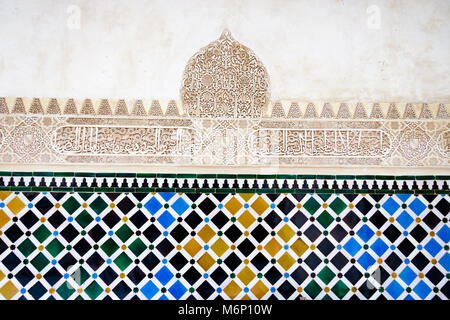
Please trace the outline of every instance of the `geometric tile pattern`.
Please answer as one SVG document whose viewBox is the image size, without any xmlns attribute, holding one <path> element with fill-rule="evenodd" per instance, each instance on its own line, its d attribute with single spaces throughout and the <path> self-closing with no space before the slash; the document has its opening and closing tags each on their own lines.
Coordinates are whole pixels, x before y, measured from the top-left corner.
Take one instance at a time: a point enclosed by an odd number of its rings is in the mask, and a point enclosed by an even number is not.
<svg viewBox="0 0 450 320">
<path fill-rule="evenodd" d="M 450 262 L 449 245 L 450 233 L 448 218 L 450 195 L 422 194 L 270 193 L 84 192 L 63 192 L 1 191 L 0 196 L 0 299 L 81 299 L 85 300 L 132 299 L 172 300 L 243 299 L 345 299 L 446 300 L 450 298 Z"/>
</svg>

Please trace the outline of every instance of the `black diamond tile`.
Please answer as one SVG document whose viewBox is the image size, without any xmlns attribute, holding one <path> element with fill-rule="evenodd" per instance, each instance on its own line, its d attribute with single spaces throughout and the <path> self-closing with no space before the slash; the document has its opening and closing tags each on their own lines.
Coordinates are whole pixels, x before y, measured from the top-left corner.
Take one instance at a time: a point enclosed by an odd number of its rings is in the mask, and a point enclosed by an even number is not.
<svg viewBox="0 0 450 320">
<path fill-rule="evenodd" d="M 426 274 L 426 276 L 435 286 L 446 276 L 440 272 L 434 265 Z"/>
<path fill-rule="evenodd" d="M 355 206 L 362 214 L 366 215 L 373 207 L 373 206 L 368 200 L 363 197 Z"/>
<path fill-rule="evenodd" d="M 309 256 L 303 261 L 311 268 L 309 269 L 314 270 L 320 264 L 322 260 L 313 252 L 309 254 Z"/>
<path fill-rule="evenodd" d="M 206 215 L 208 215 L 216 208 L 216 204 L 210 199 L 209 198 L 205 198 L 198 206 L 201 211 Z"/>
<path fill-rule="evenodd" d="M 124 197 L 117 205 L 117 206 L 124 215 L 128 214 L 136 205 L 127 197 Z"/>
<path fill-rule="evenodd" d="M 36 203 L 35 206 L 39 211 L 40 212 L 43 214 L 47 213 L 54 205 L 49 201 L 47 197 L 44 197 Z"/>
<path fill-rule="evenodd" d="M 49 223 L 56 229 L 66 220 L 64 216 L 59 211 L 55 211 L 48 219 Z M 36 217 L 35 217 L 36 219 L 38 218 Z"/>
<path fill-rule="evenodd" d="M 154 225 L 152 223 L 143 233 L 143 234 L 149 241 L 153 243 L 161 234 L 161 233 L 158 228 Z"/>
<path fill-rule="evenodd" d="M 10 241 L 14 243 L 16 241 L 24 234 L 22 230 L 15 224 L 12 225 L 12 226 L 7 229 L 4 233 L 4 235 L 8 237 Z"/>
<path fill-rule="evenodd" d="M 442 215 L 447 216 L 450 210 L 449 211 L 450 206 L 449 202 L 444 198 L 442 198 L 435 206 L 435 207 Z"/>
<path fill-rule="evenodd" d="M 179 224 L 170 232 L 171 236 L 179 243 L 183 241 L 189 234 L 187 230 L 181 225 Z"/>
<path fill-rule="evenodd" d="M 415 248 L 415 247 L 408 239 L 404 239 L 397 247 L 397 249 L 407 257 Z"/>
<path fill-rule="evenodd" d="M 19 281 L 21 285 L 25 287 L 31 280 L 35 278 L 34 274 L 26 267 L 25 267 L 15 274 L 15 278 Z M 50 283 L 47 279 L 46 280 Z M 59 277 L 58 280 L 60 279 Z"/>
<path fill-rule="evenodd" d="M 47 291 L 47 290 L 40 282 L 36 282 L 28 291 L 29 294 L 36 300 L 37 300 L 43 296 Z"/>
<path fill-rule="evenodd" d="M 233 252 L 224 260 L 225 265 L 231 270 L 234 271 L 242 262 L 240 258 Z"/>
<path fill-rule="evenodd" d="M 352 211 L 349 211 L 342 220 L 352 229 L 358 224 L 361 219 Z"/>
<path fill-rule="evenodd" d="M 271 211 L 264 219 L 264 220 L 273 230 L 282 220 L 279 216 L 275 211 Z M 295 216 L 290 219 L 292 220 L 296 217 Z"/>
<path fill-rule="evenodd" d="M 390 225 L 383 233 L 393 244 L 401 234 L 401 233 L 394 225 Z"/>
<path fill-rule="evenodd" d="M 355 266 L 353 266 L 345 273 L 345 277 L 354 285 L 356 284 L 363 275 Z"/>
<path fill-rule="evenodd" d="M 0 237 L 0 254 L 4 252 L 4 251 L 8 249 L 8 246 L 4 243 L 2 239 Z"/>
<path fill-rule="evenodd" d="M 112 229 L 119 221 L 121 221 L 120 217 L 113 211 L 111 211 L 102 219 L 105 224 L 110 228 Z"/>
<path fill-rule="evenodd" d="M 402 259 L 398 257 L 398 255 L 394 252 L 393 252 L 385 259 L 385 263 L 394 271 L 403 263 Z"/>
<path fill-rule="evenodd" d="M 151 271 L 152 270 L 161 262 L 155 254 L 151 252 L 144 258 L 141 261 L 145 266 L 147 269 Z"/>
<path fill-rule="evenodd" d="M 128 279 L 129 279 L 136 285 L 138 285 L 146 276 L 146 274 L 137 266 L 136 265 L 127 275 Z"/>
<path fill-rule="evenodd" d="M 58 261 L 59 265 L 60 265 L 67 271 L 71 266 L 76 265 L 74 264 L 78 261 L 71 255 L 73 254 L 68 253 L 66 254 L 65 254 L 63 258 Z"/>
<path fill-rule="evenodd" d="M 295 206 L 286 196 L 282 201 L 278 203 L 277 208 L 282 211 L 285 215 L 289 214 Z"/>
<path fill-rule="evenodd" d="M 313 242 L 321 235 L 321 231 L 314 225 L 311 225 L 308 229 L 306 229 L 304 233 L 312 243 Z"/>
<path fill-rule="evenodd" d="M 215 193 L 211 195 L 213 196 L 220 202 L 224 200 L 222 199 L 225 199 L 227 195 L 228 194 L 222 193 Z"/>
<path fill-rule="evenodd" d="M 235 242 L 242 234 L 242 233 L 238 227 L 237 228 L 234 224 L 230 226 L 224 233 L 232 242 Z"/>
<path fill-rule="evenodd" d="M 348 232 L 339 224 L 332 229 L 330 233 L 333 238 L 340 242 L 344 239 Z"/>
<path fill-rule="evenodd" d="M 276 267 L 272 266 L 264 275 L 264 276 L 273 286 L 282 276 L 282 275 L 278 270 Z"/>
<path fill-rule="evenodd" d="M 368 281 L 365 281 L 358 289 L 366 299 L 370 299 L 377 291 L 377 289 L 373 284 Z"/>
<path fill-rule="evenodd" d="M 221 211 L 219 211 L 219 212 L 215 214 L 213 218 L 211 220 L 220 230 L 229 220 L 229 218 Z"/>
<path fill-rule="evenodd" d="M 57 201 L 59 201 L 68 193 L 62 192 L 52 192 L 50 193 L 53 198 Z"/>
<path fill-rule="evenodd" d="M 326 238 L 324 238 L 317 247 L 323 255 L 327 256 L 333 251 L 334 247 L 334 245 Z"/>
<path fill-rule="evenodd" d="M 194 211 L 193 211 L 183 220 L 193 229 L 194 229 L 204 220 Z"/>
<path fill-rule="evenodd" d="M 86 262 L 94 271 L 98 269 L 105 261 L 104 260 L 97 252 L 94 252 L 86 261 Z"/>
<path fill-rule="evenodd" d="M 142 227 L 148 220 L 148 219 L 145 215 L 141 210 L 138 210 L 135 214 L 134 213 L 130 219 L 130 220 L 136 227 L 138 229 Z"/>
<path fill-rule="evenodd" d="M 62 278 L 62 274 L 54 267 L 53 267 L 43 276 L 46 281 L 52 286 L 56 283 Z"/>
<path fill-rule="evenodd" d="M 288 299 L 296 290 L 287 280 L 281 284 L 277 289 L 278 292 L 286 299 Z"/>
<path fill-rule="evenodd" d="M 373 226 L 374 225 L 379 229 L 386 223 L 388 219 L 378 210 L 368 219 L 372 222 Z"/>
<path fill-rule="evenodd" d="M 202 298 L 206 300 L 207 299 L 215 292 L 214 288 L 206 281 L 205 281 L 198 287 L 197 287 L 196 291 Z"/>
<path fill-rule="evenodd" d="M 21 261 L 12 251 L 10 254 L 3 258 L 3 259 L 1 262 L 7 267 L 9 271 L 11 271 L 17 267 L 20 263 Z"/>
<path fill-rule="evenodd" d="M 414 266 L 421 271 L 422 270 L 431 262 L 426 258 L 427 257 L 420 252 L 410 261 L 414 264 Z"/>
<path fill-rule="evenodd" d="M 195 201 L 203 194 L 189 193 L 184 194 L 193 202 L 197 202 Z"/>
<path fill-rule="evenodd" d="M 176 270 L 180 271 L 188 262 L 188 260 L 184 257 L 182 253 L 178 252 L 168 261 L 174 266 Z"/>
<path fill-rule="evenodd" d="M 211 278 L 219 285 L 220 285 L 228 278 L 228 274 L 220 267 L 219 267 L 211 273 Z"/>
<path fill-rule="evenodd" d="M 251 231 L 251 235 L 259 242 L 261 242 L 266 238 L 269 233 L 263 226 L 259 224 Z"/>
<path fill-rule="evenodd" d="M 91 249 L 91 245 L 83 238 L 73 247 L 77 253 L 81 256 L 83 256 Z"/>
<path fill-rule="evenodd" d="M 338 270 L 342 270 L 347 263 L 349 262 L 347 258 L 340 252 L 338 252 L 330 261 Z"/>
<path fill-rule="evenodd" d="M 156 247 L 156 248 L 163 256 L 167 256 L 174 248 L 174 247 L 170 241 L 166 239 L 163 239 Z"/>
<path fill-rule="evenodd" d="M 251 241 L 247 239 L 244 239 L 237 247 L 237 248 L 244 256 L 248 257 L 255 248 L 255 247 Z"/>
<path fill-rule="evenodd" d="M 439 223 L 441 221 L 433 212 L 429 212 L 423 219 L 423 221 L 430 229 L 434 229 Z"/>
<path fill-rule="evenodd" d="M 309 276 L 308 272 L 307 272 L 300 266 L 298 266 L 291 274 L 291 276 L 300 286 Z"/>
<path fill-rule="evenodd" d="M 412 230 L 411 230 L 410 234 L 416 241 L 420 243 L 427 235 L 428 233 L 419 225 L 418 225 Z"/>
<path fill-rule="evenodd" d="M 444 294 L 447 299 L 450 299 L 450 281 L 447 281 L 445 285 L 442 287 L 440 291 Z"/>
<path fill-rule="evenodd" d="M 39 218 L 30 210 L 21 217 L 20 220 L 25 226 L 29 229 L 39 221 Z"/>
<path fill-rule="evenodd" d="M 23 192 L 23 194 L 27 199 L 27 200 L 31 202 L 35 198 L 36 198 L 37 195 L 39 195 L 39 192 Z"/>
<path fill-rule="evenodd" d="M 72 241 L 77 237 L 79 233 L 73 226 L 74 225 L 68 224 L 60 233 L 60 234 L 66 241 L 70 243 Z"/>
<path fill-rule="evenodd" d="M 117 284 L 113 289 L 112 291 L 118 296 L 118 298 L 122 300 L 123 299 L 131 292 L 131 289 L 123 280 Z"/>
<path fill-rule="evenodd" d="M 201 278 L 201 274 L 197 271 L 195 267 L 191 266 L 183 275 L 183 278 L 192 286 Z"/>
<path fill-rule="evenodd" d="M 269 262 L 269 261 L 263 254 L 259 252 L 259 253 L 255 255 L 251 261 L 251 262 L 260 272 Z"/>
<path fill-rule="evenodd" d="M 92 229 L 88 231 L 88 235 L 96 242 L 98 242 L 103 238 L 106 233 L 106 231 L 99 225 L 95 225 Z"/>
</svg>

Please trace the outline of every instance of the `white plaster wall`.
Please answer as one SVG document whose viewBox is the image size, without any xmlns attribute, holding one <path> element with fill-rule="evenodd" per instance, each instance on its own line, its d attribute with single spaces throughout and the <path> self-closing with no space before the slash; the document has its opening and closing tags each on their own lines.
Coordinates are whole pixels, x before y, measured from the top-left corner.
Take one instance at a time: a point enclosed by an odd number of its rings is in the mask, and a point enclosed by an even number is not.
<svg viewBox="0 0 450 320">
<path fill-rule="evenodd" d="M 136 0 L 132 1 L 102 0 L 0 0 L 0 96 L 38 97 L 111 98 L 139 98 L 178 99 L 181 76 L 187 61 L 196 51 L 218 37 L 224 27 L 228 27 L 236 39 L 254 50 L 268 69 L 272 85 L 272 99 L 283 99 L 345 101 L 449 102 L 450 95 L 450 0 L 297 0 L 208 0 Z M 80 29 L 67 27 L 75 20 L 71 5 L 80 8 Z M 379 29 L 368 28 L 377 26 L 375 12 L 368 8 L 375 5 L 380 14 Z"/>
</svg>

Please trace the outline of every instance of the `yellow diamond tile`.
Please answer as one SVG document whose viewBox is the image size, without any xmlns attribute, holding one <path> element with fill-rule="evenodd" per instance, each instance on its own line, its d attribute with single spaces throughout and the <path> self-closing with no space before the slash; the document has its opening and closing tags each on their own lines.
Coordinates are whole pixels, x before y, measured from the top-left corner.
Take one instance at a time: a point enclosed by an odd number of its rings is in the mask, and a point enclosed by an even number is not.
<svg viewBox="0 0 450 320">
<path fill-rule="evenodd" d="M 225 207 L 230 213 L 234 215 L 243 207 L 242 203 L 233 196 L 225 205 Z"/>
<path fill-rule="evenodd" d="M 242 289 L 233 281 L 232 281 L 222 290 L 232 299 L 234 299 L 241 291 Z"/>
<path fill-rule="evenodd" d="M 252 214 L 247 210 L 243 212 L 237 220 L 238 220 L 247 230 L 249 226 L 253 224 L 254 220 L 255 222 L 256 220 Z"/>
<path fill-rule="evenodd" d="M 214 265 L 216 261 L 207 253 L 204 253 L 197 262 L 206 272 L 212 265 Z"/>
<path fill-rule="evenodd" d="M 11 281 L 9 281 L 1 288 L 0 289 L 0 294 L 4 296 L 7 300 L 9 300 L 15 296 L 19 291 L 14 285 Z"/>
<path fill-rule="evenodd" d="M 5 276 L 5 275 L 0 269 L 0 282 Z"/>
<path fill-rule="evenodd" d="M 286 224 L 277 232 L 278 236 L 286 242 L 287 242 L 295 235 L 295 231 Z"/>
<path fill-rule="evenodd" d="M 251 205 L 251 206 L 260 216 L 269 206 L 269 205 L 262 197 L 258 197 Z"/>
<path fill-rule="evenodd" d="M 216 254 L 216 255 L 220 257 L 221 256 L 227 251 L 229 247 L 227 243 L 220 238 L 211 246 L 211 248 Z"/>
<path fill-rule="evenodd" d="M 243 300 L 251 300 L 251 298 L 246 294 L 240 299 Z"/>
<path fill-rule="evenodd" d="M 254 193 L 240 193 L 239 196 L 246 202 L 248 202 L 254 195 Z"/>
<path fill-rule="evenodd" d="M 272 238 L 264 247 L 265 249 L 272 257 L 275 256 L 282 247 L 278 242 L 276 239 Z"/>
<path fill-rule="evenodd" d="M 295 259 L 294 259 L 286 252 L 279 258 L 277 262 L 287 271 L 296 261 Z"/>
<path fill-rule="evenodd" d="M 237 276 L 246 286 L 254 279 L 256 275 L 254 273 L 248 266 L 245 266 L 239 273 Z"/>
<path fill-rule="evenodd" d="M 0 229 L 10 220 L 9 216 L 2 210 L 0 210 Z"/>
<path fill-rule="evenodd" d="M 268 291 L 269 290 L 260 279 L 251 290 L 252 293 L 259 299 L 261 299 Z"/>
<path fill-rule="evenodd" d="M 212 228 L 207 225 L 206 225 L 197 233 L 200 238 L 206 243 L 216 234 Z"/>
<path fill-rule="evenodd" d="M 304 253 L 309 247 L 307 244 L 300 239 L 297 239 L 291 246 L 291 248 L 299 257 L 303 255 Z"/>
<path fill-rule="evenodd" d="M 19 197 L 15 196 L 7 205 L 7 206 L 15 215 L 21 211 L 25 206 L 25 204 L 21 201 Z"/>
<path fill-rule="evenodd" d="M 6 199 L 12 192 L 8 191 L 1 191 L 0 194 L 0 198 L 2 201 Z"/>
<path fill-rule="evenodd" d="M 202 247 L 193 237 L 190 241 L 185 244 L 184 249 L 193 257 L 197 254 L 199 250 L 201 250 Z"/>
</svg>

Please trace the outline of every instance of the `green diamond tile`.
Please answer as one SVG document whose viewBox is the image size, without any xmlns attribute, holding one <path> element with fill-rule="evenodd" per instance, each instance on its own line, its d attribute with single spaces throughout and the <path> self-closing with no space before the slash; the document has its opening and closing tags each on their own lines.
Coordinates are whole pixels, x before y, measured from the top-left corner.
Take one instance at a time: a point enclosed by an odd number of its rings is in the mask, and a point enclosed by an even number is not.
<svg viewBox="0 0 450 320">
<path fill-rule="evenodd" d="M 316 281 L 312 280 L 304 289 L 307 294 L 313 299 L 315 299 L 317 296 L 322 290 L 322 288 L 318 285 Z"/>
<path fill-rule="evenodd" d="M 71 286 L 69 282 L 65 281 L 67 282 L 62 283 L 62 285 L 55 291 L 65 300 L 67 300 L 75 291 L 75 289 Z"/>
<path fill-rule="evenodd" d="M 108 204 L 99 196 L 89 205 L 93 210 L 93 211 L 99 215 L 102 211 L 108 207 Z"/>
<path fill-rule="evenodd" d="M 119 228 L 116 232 L 116 234 L 119 238 L 121 240 L 124 242 L 125 242 L 133 235 L 133 231 L 125 224 L 123 226 Z"/>
<path fill-rule="evenodd" d="M 116 244 L 114 240 L 110 238 L 101 245 L 100 248 L 109 256 L 110 256 L 119 249 L 119 245 Z"/>
<path fill-rule="evenodd" d="M 347 206 L 340 198 L 336 198 L 329 206 L 335 213 L 339 215 Z"/>
<path fill-rule="evenodd" d="M 325 202 L 331 197 L 331 194 L 328 194 L 322 193 L 317 195 Z"/>
<path fill-rule="evenodd" d="M 94 281 L 84 290 L 87 295 L 93 300 L 95 300 L 103 291 L 102 287 Z"/>
<path fill-rule="evenodd" d="M 32 242 L 32 241 L 27 238 L 17 247 L 20 252 L 26 257 L 28 257 L 36 248 L 36 247 Z"/>
<path fill-rule="evenodd" d="M 316 220 L 326 229 L 334 220 L 334 219 L 325 209 Z"/>
<path fill-rule="evenodd" d="M 81 206 L 79 202 L 72 196 L 70 198 L 66 200 L 62 206 L 69 214 L 72 214 Z"/>
<path fill-rule="evenodd" d="M 86 201 L 94 194 L 92 193 L 84 192 L 80 192 L 78 193 L 83 200 Z"/>
<path fill-rule="evenodd" d="M 327 284 L 336 276 L 329 267 L 325 266 L 319 273 L 317 276 L 326 284 Z"/>
<path fill-rule="evenodd" d="M 82 228 L 85 228 L 94 220 L 87 210 L 83 210 L 75 219 Z"/>
<path fill-rule="evenodd" d="M 82 267 L 79 268 L 71 274 L 71 276 L 75 281 L 80 286 L 84 284 L 86 280 L 87 280 L 92 276 Z"/>
<path fill-rule="evenodd" d="M 134 242 L 129 245 L 129 248 L 135 255 L 137 257 L 145 250 L 146 250 L 147 247 L 138 237 Z"/>
<path fill-rule="evenodd" d="M 46 246 L 46 250 L 54 257 L 56 257 L 63 249 L 64 251 L 64 246 L 55 238 Z"/>
<path fill-rule="evenodd" d="M 114 261 L 115 264 L 123 271 L 132 263 L 132 259 L 127 256 L 123 251 Z"/>
<path fill-rule="evenodd" d="M 50 261 L 45 257 L 45 255 L 40 252 L 37 256 L 30 261 L 31 263 L 39 272 L 47 266 Z"/>
<path fill-rule="evenodd" d="M 312 196 L 308 201 L 307 200 L 303 206 L 304 210 L 305 208 L 312 216 L 321 206 Z"/>
<path fill-rule="evenodd" d="M 347 294 L 350 289 L 348 288 L 342 280 L 339 280 L 333 287 L 331 290 L 333 291 L 333 293 L 341 299 Z"/>
<path fill-rule="evenodd" d="M 51 232 L 44 226 L 46 225 L 42 225 L 34 231 L 33 234 L 38 241 L 42 243 L 44 241 L 51 235 Z"/>
</svg>

